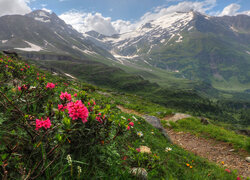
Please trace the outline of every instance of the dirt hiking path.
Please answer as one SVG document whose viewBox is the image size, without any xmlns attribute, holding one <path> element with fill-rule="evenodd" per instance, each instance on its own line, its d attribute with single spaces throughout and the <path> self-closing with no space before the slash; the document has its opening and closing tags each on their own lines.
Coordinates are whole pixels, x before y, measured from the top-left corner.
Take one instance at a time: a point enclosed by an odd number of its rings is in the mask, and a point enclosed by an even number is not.
<svg viewBox="0 0 250 180">
<path fill-rule="evenodd" d="M 183 132 L 177 132 L 172 129 L 167 128 L 166 131 L 173 143 L 181 147 L 186 150 L 194 153 L 194 154 L 207 159 L 210 161 L 214 162 L 221 166 L 223 166 L 232 170 L 236 169 L 240 175 L 246 178 L 246 177 L 250 177 L 250 163 L 248 163 L 245 159 L 245 157 L 250 156 L 248 155 L 250 154 L 243 150 L 238 150 L 240 151 L 235 152 L 232 146 L 227 143 L 219 141 L 212 139 L 207 139 L 200 137 L 198 137 L 189 133 Z M 133 114 L 143 117 L 144 115 L 133 110 L 128 109 L 123 107 L 124 106 L 117 106 L 120 110 L 126 113 Z M 165 119 L 172 119 L 169 117 L 165 117 L 167 118 L 162 118 Z M 223 164 L 222 162 L 224 162 L 224 166 Z"/>
<path fill-rule="evenodd" d="M 173 143 L 178 145 L 184 149 L 190 151 L 199 156 L 203 157 L 220 165 L 228 168 L 232 170 L 236 169 L 241 176 L 246 177 L 250 177 L 250 163 L 248 163 L 245 159 L 245 157 L 249 155 L 246 151 L 240 150 L 237 152 L 231 151 L 233 150 L 232 146 L 227 143 L 214 140 L 215 139 L 207 139 L 200 137 L 198 137 L 189 133 L 179 132 L 175 132 L 174 130 L 170 129 L 166 129 L 168 134 L 173 142 Z M 224 165 L 222 165 L 222 162 L 224 162 Z"/>
</svg>

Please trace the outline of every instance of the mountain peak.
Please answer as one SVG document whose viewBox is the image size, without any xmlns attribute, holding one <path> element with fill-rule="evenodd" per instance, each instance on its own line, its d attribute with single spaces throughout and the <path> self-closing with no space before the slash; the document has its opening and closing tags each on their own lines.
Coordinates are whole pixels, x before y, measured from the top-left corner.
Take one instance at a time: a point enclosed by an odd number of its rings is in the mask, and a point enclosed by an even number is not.
<svg viewBox="0 0 250 180">
<path fill-rule="evenodd" d="M 32 18 L 38 21 L 44 22 L 47 23 L 51 22 L 52 16 L 53 14 L 47 11 L 41 10 L 36 10 L 26 15 L 27 16 Z"/>
</svg>

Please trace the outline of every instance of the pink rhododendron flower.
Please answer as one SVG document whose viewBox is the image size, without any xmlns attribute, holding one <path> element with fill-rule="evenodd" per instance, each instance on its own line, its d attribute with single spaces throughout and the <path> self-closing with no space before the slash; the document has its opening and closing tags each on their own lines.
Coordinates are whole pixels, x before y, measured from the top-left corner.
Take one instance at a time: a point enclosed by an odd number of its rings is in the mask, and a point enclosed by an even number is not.
<svg viewBox="0 0 250 180">
<path fill-rule="evenodd" d="M 130 126 L 127 126 L 127 130 L 130 130 Z"/>
<path fill-rule="evenodd" d="M 84 124 L 85 123 L 87 122 L 87 118 L 89 113 L 87 108 L 85 106 L 81 101 L 82 100 L 78 100 L 75 102 L 71 102 L 67 104 L 67 107 L 69 115 L 73 120 L 79 119 L 80 118 Z"/>
<path fill-rule="evenodd" d="M 58 109 L 59 111 L 63 111 L 68 107 L 61 105 L 63 104 L 58 104 Z"/>
<path fill-rule="evenodd" d="M 140 148 L 136 148 L 136 151 L 139 152 L 140 152 Z"/>
<path fill-rule="evenodd" d="M 68 99 L 66 100 L 71 101 L 71 94 L 70 94 L 66 92 L 65 93 L 61 92 L 60 98 L 62 99 L 60 100 Z"/>
<path fill-rule="evenodd" d="M 97 116 L 96 119 L 98 122 L 103 123 L 103 121 L 102 121 L 100 116 Z"/>
<path fill-rule="evenodd" d="M 239 178 L 238 176 L 236 180 L 241 180 L 240 176 Z"/>
<path fill-rule="evenodd" d="M 134 126 L 134 123 L 132 122 L 129 123 L 130 126 Z"/>
<path fill-rule="evenodd" d="M 21 72 L 22 71 L 25 69 L 21 68 Z"/>
<path fill-rule="evenodd" d="M 26 91 L 28 88 L 24 83 L 24 85 L 20 87 L 19 85 L 18 87 L 19 92 L 20 91 L 25 89 Z"/>
<path fill-rule="evenodd" d="M 77 93 L 76 94 L 75 92 L 74 97 L 77 97 Z"/>
<path fill-rule="evenodd" d="M 46 89 L 47 88 L 51 89 L 55 88 L 55 84 L 51 83 L 47 83 Z"/>
<path fill-rule="evenodd" d="M 232 172 L 228 169 L 225 169 L 225 172 L 226 170 L 229 174 L 230 173 Z"/>
<path fill-rule="evenodd" d="M 45 120 L 44 121 L 42 117 L 40 121 L 40 119 L 36 119 L 36 128 L 37 132 L 40 128 L 45 127 L 43 128 L 47 129 L 51 127 L 51 122 L 49 118 L 48 118 Z"/>
</svg>

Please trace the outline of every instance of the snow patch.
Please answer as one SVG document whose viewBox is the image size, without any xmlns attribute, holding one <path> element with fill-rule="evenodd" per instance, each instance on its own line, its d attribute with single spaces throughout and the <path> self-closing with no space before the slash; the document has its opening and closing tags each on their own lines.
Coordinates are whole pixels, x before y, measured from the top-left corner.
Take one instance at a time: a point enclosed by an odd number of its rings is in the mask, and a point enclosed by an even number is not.
<svg viewBox="0 0 250 180">
<path fill-rule="evenodd" d="M 182 42 L 183 37 L 179 34 L 178 33 L 179 39 L 175 41 L 178 42 L 176 43 Z"/>
<path fill-rule="evenodd" d="M 23 51 L 36 51 L 37 52 L 43 50 L 43 48 L 39 46 L 34 44 L 27 41 L 23 41 L 26 43 L 31 47 L 21 48 L 13 48 L 15 49 Z"/>
<path fill-rule="evenodd" d="M 60 38 L 66 42 L 69 42 L 66 40 L 59 34 L 55 31 L 53 32 Z"/>
<path fill-rule="evenodd" d="M 49 18 L 49 17 L 45 12 L 41 11 L 39 11 L 38 15 L 41 17 L 45 17 Z"/>
<path fill-rule="evenodd" d="M 239 32 L 237 29 L 232 26 L 229 28 L 231 29 L 235 32 Z"/>
<path fill-rule="evenodd" d="M 9 41 L 7 40 L 1 40 L 2 44 L 7 43 Z"/>
<path fill-rule="evenodd" d="M 188 32 L 189 31 L 193 29 L 193 26 L 192 26 L 188 28 Z"/>
<path fill-rule="evenodd" d="M 163 39 L 159 42 L 163 43 L 167 40 Z"/>
<path fill-rule="evenodd" d="M 77 50 L 83 53 L 93 55 L 98 55 L 96 52 L 88 50 L 87 49 L 83 50 L 79 48 L 78 47 L 73 45 L 72 48 Z"/>
<path fill-rule="evenodd" d="M 47 20 L 41 17 L 35 17 L 34 19 L 41 22 L 47 23 L 51 22 L 50 19 L 47 19 Z"/>
</svg>

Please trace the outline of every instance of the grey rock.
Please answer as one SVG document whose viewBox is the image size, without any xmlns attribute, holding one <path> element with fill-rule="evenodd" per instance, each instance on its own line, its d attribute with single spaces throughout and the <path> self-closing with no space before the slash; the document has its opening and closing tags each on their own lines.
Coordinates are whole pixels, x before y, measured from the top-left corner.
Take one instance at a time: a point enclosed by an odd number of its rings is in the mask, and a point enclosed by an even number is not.
<svg viewBox="0 0 250 180">
<path fill-rule="evenodd" d="M 168 141 L 172 143 L 172 142 L 169 136 L 166 131 L 162 126 L 159 118 L 158 118 L 154 116 L 144 115 L 143 118 L 149 123 L 156 128 L 160 130 L 163 135 L 168 139 Z"/>
<path fill-rule="evenodd" d="M 143 180 L 147 180 L 147 175 L 148 175 L 147 171 L 143 168 L 138 167 L 138 168 L 135 167 L 131 169 L 130 173 L 135 176 L 139 179 Z"/>
<path fill-rule="evenodd" d="M 210 124 L 209 120 L 207 118 L 203 117 L 201 117 L 200 120 L 202 124 L 206 125 Z"/>
<path fill-rule="evenodd" d="M 246 157 L 246 161 L 250 163 L 250 157 Z"/>
</svg>

